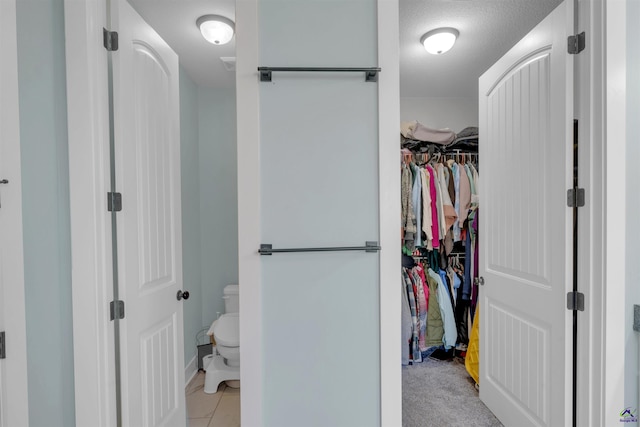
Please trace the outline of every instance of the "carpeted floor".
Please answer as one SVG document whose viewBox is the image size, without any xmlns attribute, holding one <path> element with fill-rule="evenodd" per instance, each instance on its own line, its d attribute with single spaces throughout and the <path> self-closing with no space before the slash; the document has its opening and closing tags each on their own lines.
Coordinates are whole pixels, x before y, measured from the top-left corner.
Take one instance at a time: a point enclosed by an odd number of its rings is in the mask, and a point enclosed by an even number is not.
<svg viewBox="0 0 640 427">
<path fill-rule="evenodd" d="M 493 414 L 480 400 L 473 380 L 466 371 L 463 360 L 458 358 L 448 361 L 440 361 L 427 358 L 424 362 L 402 368 L 403 386 L 403 427 L 417 427 L 474 426 L 503 426 Z"/>
</svg>

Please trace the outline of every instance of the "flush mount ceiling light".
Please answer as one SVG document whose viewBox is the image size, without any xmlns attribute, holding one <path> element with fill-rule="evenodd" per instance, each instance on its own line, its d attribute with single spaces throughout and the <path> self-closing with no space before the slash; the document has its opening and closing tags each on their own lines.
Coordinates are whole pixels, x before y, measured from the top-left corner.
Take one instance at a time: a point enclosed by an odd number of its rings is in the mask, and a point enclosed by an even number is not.
<svg viewBox="0 0 640 427">
<path fill-rule="evenodd" d="M 437 28 L 439 29 L 432 30 L 423 35 L 420 41 L 424 46 L 424 47 L 429 53 L 438 55 L 446 52 L 452 48 L 459 34 L 458 30 L 454 28 Z"/>
<path fill-rule="evenodd" d="M 234 29 L 235 27 L 234 22 L 227 18 L 217 15 L 206 15 L 197 19 L 196 23 L 205 39 L 209 42 L 216 45 L 222 45 L 228 43 L 232 38 L 234 34 Z"/>
</svg>

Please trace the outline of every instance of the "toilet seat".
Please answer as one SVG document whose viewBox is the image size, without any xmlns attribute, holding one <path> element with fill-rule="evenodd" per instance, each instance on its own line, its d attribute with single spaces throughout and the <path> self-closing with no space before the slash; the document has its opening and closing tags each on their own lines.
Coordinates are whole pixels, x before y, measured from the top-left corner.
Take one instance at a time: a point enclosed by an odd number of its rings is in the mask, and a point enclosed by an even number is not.
<svg viewBox="0 0 640 427">
<path fill-rule="evenodd" d="M 222 315 L 214 322 L 213 329 L 213 333 L 217 344 L 228 347 L 239 347 L 240 344 L 239 339 L 239 313 L 228 313 Z"/>
</svg>

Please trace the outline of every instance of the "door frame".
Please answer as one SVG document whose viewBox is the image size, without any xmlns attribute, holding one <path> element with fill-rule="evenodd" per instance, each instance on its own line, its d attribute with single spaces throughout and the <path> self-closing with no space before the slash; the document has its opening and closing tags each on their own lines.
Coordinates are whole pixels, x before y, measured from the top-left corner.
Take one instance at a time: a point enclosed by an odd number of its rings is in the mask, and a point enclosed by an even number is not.
<svg viewBox="0 0 640 427">
<path fill-rule="evenodd" d="M 112 426 L 116 424 L 114 333 L 110 318 L 109 303 L 113 300 L 111 250 L 111 224 L 106 195 L 110 181 L 110 168 L 107 67 L 107 52 L 102 43 L 103 28 L 107 27 L 107 0 L 89 1 L 64 0 L 65 22 L 69 156 L 72 265 L 72 294 L 76 425 Z"/>
<path fill-rule="evenodd" d="M 65 14 L 71 218 L 76 424 L 110 426 L 115 418 L 113 335 L 107 306 L 111 300 L 111 228 L 106 206 L 109 171 L 106 53 L 102 45 L 102 28 L 106 26 L 106 0 L 91 2 L 65 0 Z M 618 216 L 621 205 L 606 204 L 609 187 L 622 182 L 620 165 L 607 164 L 607 153 L 624 154 L 624 134 L 620 136 L 620 113 L 624 114 L 624 103 L 616 103 L 622 94 L 606 90 L 618 75 L 611 73 L 625 55 L 622 46 L 626 46 L 620 25 L 624 21 L 618 0 L 578 0 L 579 31 L 587 31 L 587 47 L 577 58 L 580 70 L 577 81 L 579 97 L 577 108 L 582 144 L 580 152 L 581 186 L 585 188 L 587 205 L 581 211 L 580 241 L 581 288 L 585 294 L 585 312 L 579 315 L 579 375 L 588 387 L 581 387 L 578 402 L 579 425 L 590 426 L 606 425 L 606 414 L 614 413 L 622 402 L 616 383 L 624 374 L 623 352 L 613 351 L 617 332 L 624 327 L 624 320 L 613 304 L 624 291 L 624 276 L 619 274 L 624 252 L 621 235 L 608 235 L 607 230 Z M 259 280 L 260 260 L 254 253 L 259 245 L 259 199 L 254 197 L 259 186 L 259 135 L 254 126 L 238 126 L 238 150 L 244 153 L 238 167 L 239 246 L 240 280 L 245 286 L 241 294 L 241 339 L 244 350 L 242 356 L 242 418 L 245 425 L 262 425 L 261 307 L 258 303 L 261 299 Z M 388 203 L 380 209 L 381 283 L 396 283 L 400 259 L 399 224 L 394 206 L 399 198 L 398 157 L 396 139 L 399 119 L 398 0 L 378 0 L 378 36 L 380 75 L 380 200 Z M 401 418 L 401 381 L 399 337 L 400 297 L 393 286 L 381 287 L 381 425 L 399 425 Z M 237 123 L 257 123 L 259 119 L 256 69 L 258 65 L 257 0 L 237 1 Z"/>
<path fill-rule="evenodd" d="M 605 173 L 602 204 L 605 217 L 603 221 L 605 257 L 604 281 L 607 285 L 602 289 L 603 317 L 604 321 L 596 325 L 604 325 L 602 351 L 605 368 L 603 375 L 604 405 L 600 425 L 619 425 L 620 413 L 625 407 L 637 402 L 625 402 L 625 335 L 630 325 L 625 324 L 626 315 L 625 310 L 630 305 L 625 301 L 627 276 L 626 271 L 627 202 L 626 204 L 628 174 L 626 168 L 627 125 L 626 114 L 626 79 L 627 37 L 626 0 L 608 0 L 601 15 L 606 32 L 602 45 L 604 70 L 602 94 L 604 109 L 604 125 L 601 139 L 605 142 L 602 152 L 603 169 Z"/>
<path fill-rule="evenodd" d="M 618 0 L 576 0 L 578 4 L 578 32 L 586 31 L 586 49 L 576 57 L 576 116 L 579 120 L 579 186 L 585 188 L 586 206 L 579 210 L 579 288 L 585 295 L 585 311 L 578 314 L 578 375 L 577 426 L 597 426 L 618 424 L 620 412 L 624 406 L 623 386 L 619 381 L 624 378 L 624 351 L 619 351 L 624 331 L 624 310 L 620 310 L 625 293 L 626 177 L 624 162 L 615 162 L 616 158 L 624 158 L 626 141 L 625 128 L 625 86 L 624 69 L 626 54 L 625 2 Z"/>
<path fill-rule="evenodd" d="M 9 179 L 10 198 L 5 194 L 3 202 L 11 204 L 11 209 L 7 208 L 3 216 L 8 225 L 4 238 L 12 248 L 5 253 L 7 259 L 3 266 L 3 300 L 0 305 L 4 318 L 4 325 L 9 334 L 8 339 L 7 358 L 3 363 L 6 369 L 2 387 L 7 389 L 0 391 L 3 395 L 6 390 L 11 390 L 6 395 L 6 426 L 21 425 L 28 425 L 29 413 L 27 368 L 26 319 L 24 272 L 22 207 L 21 149 L 20 144 L 18 79 L 16 0 L 2 0 L 0 4 L 0 89 L 0 128 L 2 143 L 11 160 L 6 165 L 6 169 L 0 170 L 0 179 Z M 10 362 L 10 367 L 5 366 Z"/>
</svg>

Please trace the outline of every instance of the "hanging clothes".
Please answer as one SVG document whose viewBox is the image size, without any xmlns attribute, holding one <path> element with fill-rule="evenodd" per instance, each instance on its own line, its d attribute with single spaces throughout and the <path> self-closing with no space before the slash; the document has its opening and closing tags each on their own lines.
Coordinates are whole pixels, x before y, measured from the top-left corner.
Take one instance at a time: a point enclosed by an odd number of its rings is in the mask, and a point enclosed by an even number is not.
<svg viewBox="0 0 640 427">
<path fill-rule="evenodd" d="M 427 165 L 426 169 L 427 169 L 429 173 L 430 191 L 431 207 L 432 221 L 432 245 L 433 249 L 439 248 L 440 244 L 440 231 L 439 220 L 437 195 L 436 184 L 436 176 L 435 172 L 431 166 Z"/>
<path fill-rule="evenodd" d="M 412 200 L 412 174 L 408 165 L 404 164 L 402 166 L 401 183 L 401 199 L 402 223 L 404 238 L 404 245 L 408 247 L 410 251 L 414 248 L 415 244 L 416 223 Z"/>
<path fill-rule="evenodd" d="M 467 218 L 469 209 L 471 206 L 471 186 L 467 172 L 463 164 L 459 166 L 460 186 L 460 204 L 458 214 L 458 222 L 461 228 L 464 228 L 464 223 Z"/>
<path fill-rule="evenodd" d="M 444 234 L 446 235 L 447 231 L 452 227 L 452 225 L 456 222 L 457 216 L 449 195 L 448 186 L 446 182 L 445 171 L 445 165 L 439 164 L 437 168 L 438 170 L 438 178 L 439 176 L 442 191 L 444 223 L 445 223 Z"/>
<path fill-rule="evenodd" d="M 421 201 L 422 193 L 421 187 L 422 183 L 422 174 L 420 170 L 417 166 L 412 164 L 411 168 L 413 175 L 412 202 L 413 206 L 416 225 L 415 240 L 414 246 L 422 246 L 421 231 L 422 205 Z"/>
<path fill-rule="evenodd" d="M 426 334 L 427 312 L 427 303 L 425 295 L 423 283 L 421 278 L 417 271 L 414 268 L 411 272 L 411 278 L 412 280 L 414 293 L 416 298 L 416 302 L 418 319 L 418 334 L 419 340 L 418 345 L 421 352 L 426 350 L 425 339 Z"/>
<path fill-rule="evenodd" d="M 408 365 L 410 360 L 410 349 L 412 345 L 412 323 L 411 310 L 409 304 L 409 298 L 406 285 L 403 283 L 401 287 L 402 289 L 402 310 L 401 331 L 402 365 Z"/>
<path fill-rule="evenodd" d="M 403 268 L 403 275 L 404 283 L 407 289 L 406 293 L 408 297 L 410 311 L 412 324 L 412 331 L 410 349 L 410 356 L 414 362 L 422 362 L 421 352 L 419 348 L 419 323 L 416 305 L 415 295 L 409 274 Z"/>
<path fill-rule="evenodd" d="M 476 311 L 473 322 L 472 330 L 470 335 L 469 344 L 465 360 L 465 366 L 467 371 L 477 384 L 479 384 L 479 360 L 480 356 L 479 343 L 479 310 Z"/>
<path fill-rule="evenodd" d="M 403 252 L 418 263 L 407 263 L 402 272 L 402 364 L 419 363 L 435 349 L 446 355 L 454 346 L 464 354 L 468 344 L 477 295 L 477 287 L 472 283 L 478 272 L 478 195 L 479 173 L 471 161 L 458 163 L 453 159 L 438 163 L 432 162 L 422 165 L 415 163 L 411 156 L 404 156 L 404 162 L 401 167 Z"/>
<path fill-rule="evenodd" d="M 428 170 L 421 168 L 421 184 L 423 209 L 422 210 L 423 214 L 422 231 L 424 232 L 426 239 L 425 243 L 428 250 L 432 250 L 433 248 L 432 215 L 431 204 L 430 181 Z"/>
<path fill-rule="evenodd" d="M 438 283 L 430 274 L 426 274 L 430 293 L 428 309 L 427 324 L 427 333 L 425 342 L 427 347 L 439 346 L 443 344 L 444 329 L 444 325 L 440 308 L 439 301 L 440 297 L 437 290 Z"/>
<path fill-rule="evenodd" d="M 460 218 L 461 201 L 460 192 L 461 191 L 460 184 L 460 167 L 456 162 L 452 166 L 454 176 L 454 180 L 455 196 L 454 208 L 457 218 Z M 453 237 L 454 243 L 461 241 L 461 230 L 462 226 L 458 220 L 453 225 Z"/>
<path fill-rule="evenodd" d="M 428 272 L 429 276 L 435 280 L 437 284 L 436 289 L 438 293 L 439 308 L 441 315 L 443 326 L 443 336 L 441 344 L 444 344 L 445 349 L 455 347 L 457 339 L 457 332 L 455 322 L 455 318 L 446 287 L 442 282 L 441 276 L 430 269 Z"/>
</svg>

